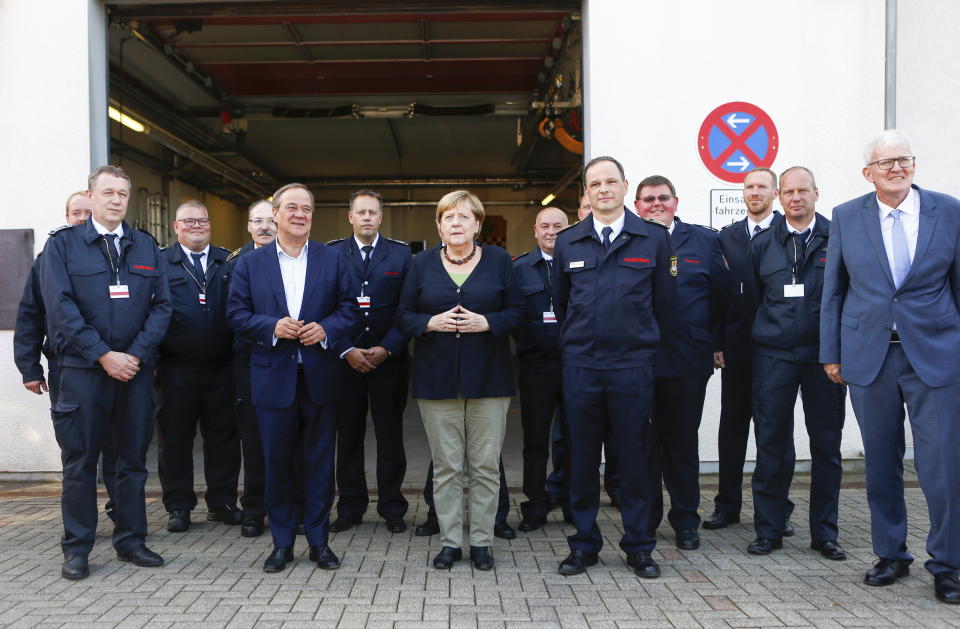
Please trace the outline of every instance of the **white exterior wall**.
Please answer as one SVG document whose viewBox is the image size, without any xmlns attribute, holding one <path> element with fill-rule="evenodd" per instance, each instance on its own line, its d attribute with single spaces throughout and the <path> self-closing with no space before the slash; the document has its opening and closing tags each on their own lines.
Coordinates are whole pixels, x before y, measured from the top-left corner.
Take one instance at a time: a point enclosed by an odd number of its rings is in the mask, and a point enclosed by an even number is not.
<svg viewBox="0 0 960 629">
<path fill-rule="evenodd" d="M 798 163 L 814 170 L 821 195 L 818 210 L 829 217 L 833 206 L 872 190 L 861 176 L 863 146 L 884 125 L 884 2 L 866 0 L 810 0 L 801 3 L 755 0 L 719 3 L 708 0 L 689 0 L 675 3 L 584 0 L 586 159 L 607 153 L 621 160 L 633 186 L 651 173 L 665 175 L 675 183 L 680 201 L 678 215 L 688 222 L 709 224 L 710 189 L 740 188 L 713 177 L 699 159 L 696 141 L 701 122 L 715 107 L 731 101 L 745 101 L 763 108 L 772 118 L 779 132 L 780 149 L 772 168 L 778 172 Z M 960 16 L 960 5 L 949 0 L 901 0 L 899 10 L 899 128 L 911 135 L 918 160 L 917 184 L 953 194 L 960 194 L 960 183 L 946 169 L 955 171 L 951 137 L 960 126 L 952 113 L 960 91 L 960 45 L 950 30 Z M 711 378 L 700 433 L 701 460 L 716 461 L 720 398 L 720 377 Z M 862 443 L 849 403 L 842 447 L 843 458 L 862 457 Z M 798 459 L 809 459 L 809 446 L 798 404 L 795 433 Z M 748 459 L 756 456 L 751 437 Z"/>
</svg>

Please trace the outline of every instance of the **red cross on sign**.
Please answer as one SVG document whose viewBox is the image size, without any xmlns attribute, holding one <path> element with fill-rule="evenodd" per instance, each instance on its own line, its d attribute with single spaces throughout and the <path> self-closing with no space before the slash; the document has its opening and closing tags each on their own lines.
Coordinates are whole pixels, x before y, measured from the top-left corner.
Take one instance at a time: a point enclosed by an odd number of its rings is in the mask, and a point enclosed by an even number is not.
<svg viewBox="0 0 960 629">
<path fill-rule="evenodd" d="M 776 157 L 779 146 L 778 132 L 770 116 L 756 105 L 744 102 L 730 102 L 716 108 L 707 115 L 700 128 L 698 136 L 698 152 L 706 168 L 717 178 L 730 183 L 742 183 L 747 173 L 758 167 L 771 167 Z"/>
</svg>

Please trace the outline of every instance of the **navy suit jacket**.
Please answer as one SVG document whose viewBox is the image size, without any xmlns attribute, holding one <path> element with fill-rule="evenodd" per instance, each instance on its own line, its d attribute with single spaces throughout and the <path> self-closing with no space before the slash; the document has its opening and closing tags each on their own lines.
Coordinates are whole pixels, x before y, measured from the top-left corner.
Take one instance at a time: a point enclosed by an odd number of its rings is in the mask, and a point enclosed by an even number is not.
<svg viewBox="0 0 960 629">
<path fill-rule="evenodd" d="M 670 319 L 663 330 L 655 361 L 655 373 L 657 377 L 681 378 L 709 378 L 713 372 L 713 351 L 720 339 L 714 340 L 712 331 L 722 318 L 728 283 L 728 272 L 724 262 L 717 231 L 700 225 L 686 224 L 675 218 L 673 231 L 670 237 L 678 263 L 678 275 L 676 279 L 676 315 Z"/>
<path fill-rule="evenodd" d="M 402 290 L 398 320 L 400 330 L 414 339 L 413 396 L 422 399 L 465 399 L 514 396 L 515 390 L 509 336 L 520 323 L 524 305 L 523 298 L 510 256 L 504 249 L 486 244 L 479 262 L 461 287 L 457 287 L 442 264 L 440 246 L 416 254 Z M 491 329 L 481 333 L 427 332 L 426 326 L 432 316 L 448 310 L 459 304 L 471 311 L 485 316 Z"/>
<path fill-rule="evenodd" d="M 747 232 L 747 219 L 745 218 L 723 228 L 719 234 L 719 241 L 730 270 L 728 277 L 727 302 L 723 320 L 717 328 L 719 347 L 724 352 L 724 362 L 751 364 L 753 356 L 752 325 L 754 313 L 747 304 L 746 295 L 746 283 L 752 273 L 748 263 L 748 250 L 751 240 Z M 781 214 L 775 211 L 769 229 L 783 219 Z"/>
<path fill-rule="evenodd" d="M 328 245 L 344 254 L 349 261 L 354 283 L 353 293 L 355 297 L 360 295 L 362 290 L 364 295 L 371 298 L 370 308 L 361 308 L 360 323 L 349 344 L 360 349 L 381 346 L 390 351 L 391 357 L 378 367 L 377 372 L 405 367 L 407 360 L 407 347 L 409 338 L 397 328 L 397 312 L 402 286 L 413 260 L 413 256 L 409 245 L 386 238 L 381 235 L 368 266 L 364 265 L 361 252 L 353 236 L 343 239 L 331 241 Z M 352 375 L 357 373 L 344 360 L 344 367 Z"/>
<path fill-rule="evenodd" d="M 291 315 L 287 308 L 276 243 L 252 251 L 240 257 L 231 279 L 226 315 L 228 323 L 236 333 L 252 340 L 251 367 L 251 400 L 254 406 L 265 408 L 288 408 L 295 403 L 297 380 L 298 351 L 302 358 L 304 375 L 310 397 L 317 405 L 334 401 L 339 391 L 340 374 L 339 355 L 355 329 L 359 314 L 352 288 L 352 271 L 345 257 L 333 249 L 317 242 L 309 241 L 305 288 L 299 318 L 306 323 L 317 322 L 326 330 L 328 350 L 319 345 L 305 346 L 296 340 L 280 339 L 273 345 L 273 335 L 277 320 Z"/>
<path fill-rule="evenodd" d="M 903 350 L 919 378 L 929 387 L 940 387 L 960 382 L 960 234 L 960 200 L 947 195 L 913 187 L 920 200 L 920 222 L 915 254 L 909 272 L 900 288 L 895 288 L 881 233 L 878 203 L 874 192 L 844 203 L 833 210 L 821 309 L 821 333 L 820 362 L 841 364 L 841 377 L 853 384 L 866 387 L 877 377 L 889 347 L 890 333 L 895 322 Z"/>
</svg>

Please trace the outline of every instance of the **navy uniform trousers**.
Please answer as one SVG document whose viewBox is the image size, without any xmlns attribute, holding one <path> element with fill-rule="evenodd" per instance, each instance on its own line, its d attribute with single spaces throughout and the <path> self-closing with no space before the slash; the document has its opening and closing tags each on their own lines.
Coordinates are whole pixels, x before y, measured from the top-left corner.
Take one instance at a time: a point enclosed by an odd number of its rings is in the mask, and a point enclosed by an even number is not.
<svg viewBox="0 0 960 629">
<path fill-rule="evenodd" d="M 619 545 L 625 552 L 652 551 L 656 541 L 647 529 L 653 499 L 650 490 L 653 484 L 650 472 L 651 448 L 655 443 L 649 418 L 652 406 L 654 378 L 653 366 L 602 370 L 564 365 L 562 375 L 569 439 L 584 456 L 570 456 L 570 509 L 577 532 L 568 538 L 571 549 L 587 552 L 600 552 L 603 542 L 596 518 L 599 508 L 599 473 L 601 446 L 609 434 L 607 445 L 619 461 L 621 512 L 625 532 Z M 644 452 L 634 452 L 621 445 L 644 443 Z"/>
<path fill-rule="evenodd" d="M 263 448 L 258 425 L 256 410 L 250 399 L 250 359 L 248 355 L 236 355 L 233 364 L 235 391 L 234 410 L 240 436 L 243 463 L 244 487 L 241 502 L 245 517 L 260 518 L 265 516 L 264 494 L 265 490 L 265 470 Z"/>
<path fill-rule="evenodd" d="M 794 409 L 799 388 L 801 395 L 812 460 L 809 517 L 811 539 L 816 542 L 837 541 L 837 518 L 842 470 L 840 447 L 845 410 L 845 387 L 829 381 L 820 363 L 803 363 L 784 360 L 757 352 L 754 356 L 754 407 L 755 440 L 758 448 L 756 468 L 753 475 L 754 521 L 758 537 L 780 539 L 793 506 L 788 497 L 795 465 L 794 444 Z"/>
<path fill-rule="evenodd" d="M 117 381 L 100 368 L 61 367 L 60 376 L 60 395 L 51 410 L 56 438 L 61 449 L 63 476 L 62 507 L 64 534 L 61 545 L 65 556 L 75 553 L 89 553 L 94 545 L 97 523 L 97 463 L 100 456 L 112 443 L 116 445 L 116 458 L 113 500 L 117 505 L 112 544 L 119 553 L 130 552 L 144 543 L 147 535 L 147 524 L 145 504 L 146 453 L 153 435 L 153 376 L 151 367 L 144 367 L 128 382 Z"/>
<path fill-rule="evenodd" d="M 559 362 L 528 361 L 520 360 L 519 379 L 521 418 L 524 438 L 523 455 L 523 491 L 527 498 L 520 506 L 523 517 L 535 521 L 545 520 L 550 508 L 546 475 L 547 463 L 550 457 L 551 425 L 562 426 L 565 422 L 562 405 L 561 368 Z M 561 486 L 558 498 L 566 502 L 567 487 Z M 554 461 L 560 458 L 554 452 Z M 561 469 L 567 467 L 562 463 Z"/>
<path fill-rule="evenodd" d="M 366 511 L 369 501 L 365 470 L 364 444 L 368 410 L 372 418 L 376 437 L 377 456 L 376 461 L 376 473 L 378 492 L 377 512 L 384 519 L 405 516 L 409 505 L 401 490 L 407 464 L 403 442 L 403 414 L 407 403 L 409 375 L 408 369 L 385 368 L 384 364 L 367 374 L 354 373 L 346 374 L 342 377 L 338 429 L 337 484 L 339 491 L 337 510 L 339 517 L 359 520 Z"/>
<path fill-rule="evenodd" d="M 867 497 L 870 508 L 873 551 L 880 558 L 913 561 L 907 549 L 907 511 L 904 499 L 903 477 L 904 435 L 904 404 L 909 414 L 918 479 L 927 501 L 930 523 L 926 549 L 931 558 L 924 563 L 930 574 L 960 570 L 960 518 L 956 517 L 960 469 L 957 447 L 960 442 L 960 424 L 957 414 L 960 409 L 960 384 L 931 388 L 918 377 L 899 343 L 891 343 L 877 378 L 867 386 L 849 385 L 851 400 L 860 428 L 864 446 L 867 475 Z"/>
</svg>

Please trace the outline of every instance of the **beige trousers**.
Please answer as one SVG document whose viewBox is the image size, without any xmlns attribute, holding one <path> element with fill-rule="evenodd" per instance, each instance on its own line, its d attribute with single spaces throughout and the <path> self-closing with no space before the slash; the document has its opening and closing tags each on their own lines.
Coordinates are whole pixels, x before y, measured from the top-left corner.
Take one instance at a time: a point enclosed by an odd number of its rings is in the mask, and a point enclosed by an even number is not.
<svg viewBox="0 0 960 629">
<path fill-rule="evenodd" d="M 417 399 L 431 450 L 434 469 L 434 503 L 441 532 L 441 545 L 459 548 L 463 546 L 463 505 L 464 473 L 467 479 L 470 519 L 469 541 L 471 546 L 492 546 L 494 525 L 499 493 L 499 459 L 505 432 L 506 416 L 510 401 L 509 397 L 430 400 Z"/>
</svg>

